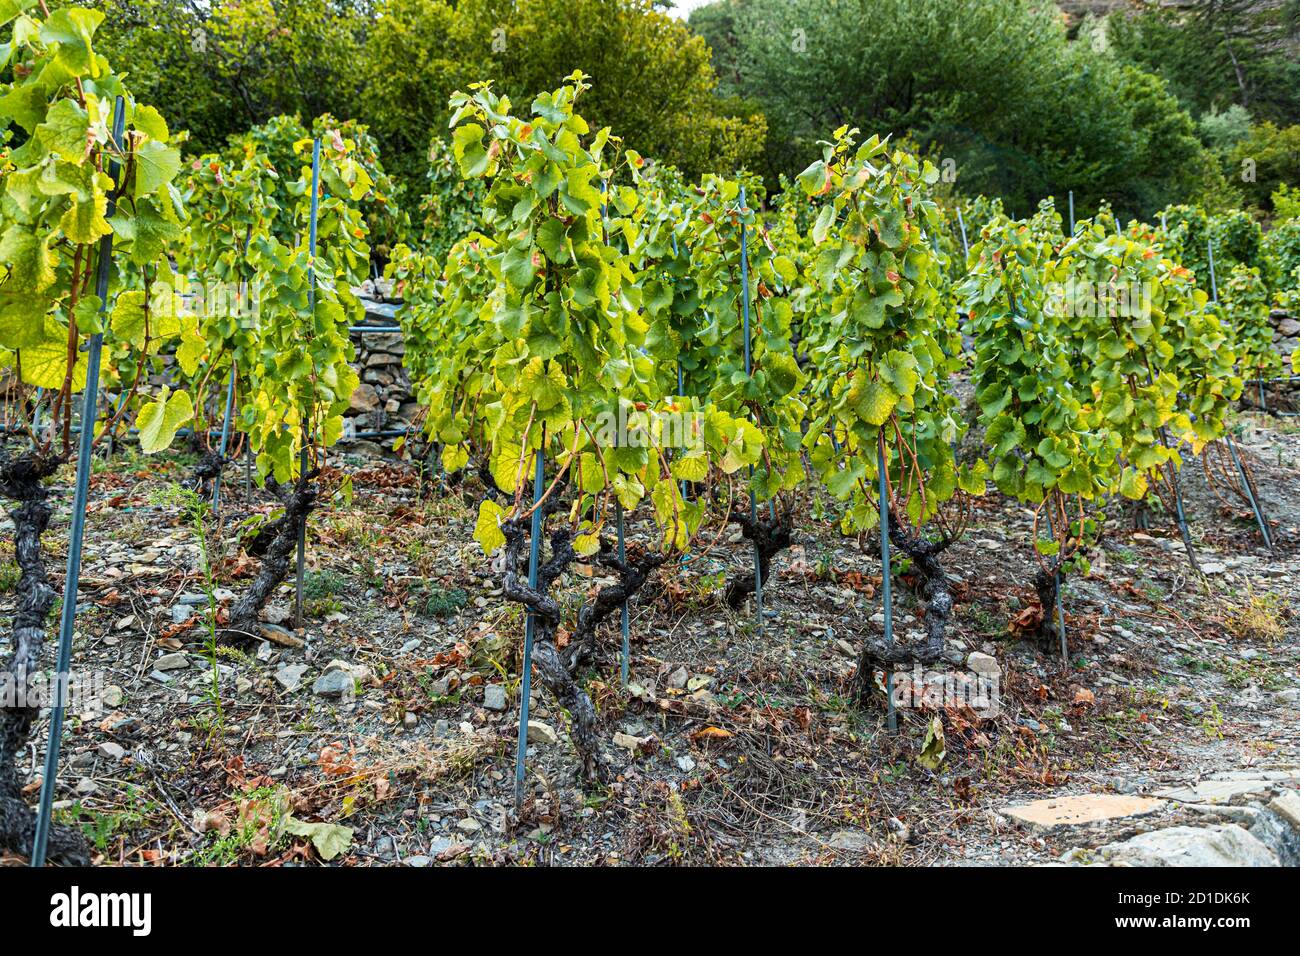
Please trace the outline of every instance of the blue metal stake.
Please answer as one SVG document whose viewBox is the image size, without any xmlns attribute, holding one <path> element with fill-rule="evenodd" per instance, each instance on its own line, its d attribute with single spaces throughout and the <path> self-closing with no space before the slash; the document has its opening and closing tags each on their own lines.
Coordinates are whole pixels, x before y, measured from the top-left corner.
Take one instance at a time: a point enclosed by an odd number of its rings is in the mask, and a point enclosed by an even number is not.
<svg viewBox="0 0 1300 956">
<path fill-rule="evenodd" d="M 747 230 L 742 213 L 746 206 L 746 191 L 743 185 L 740 190 L 740 204 L 742 212 L 741 227 L 741 255 L 744 367 L 747 376 L 752 375 L 752 358 L 750 332 L 750 304 L 747 243 Z M 764 630 L 763 601 L 762 589 L 763 585 L 759 543 L 755 540 L 754 545 L 755 598 L 758 631 L 761 635 Z M 751 521 L 757 527 L 757 496 L 751 487 L 750 503 Z M 749 474 L 752 482 L 754 470 L 752 464 L 749 468 Z"/>
<path fill-rule="evenodd" d="M 884 448 L 883 432 L 878 439 L 878 463 L 880 524 L 882 575 L 882 593 L 885 641 L 888 648 L 893 646 L 891 567 L 889 532 L 889 510 L 887 484 L 887 472 Z M 886 672 L 887 709 L 887 724 L 892 733 L 897 730 L 897 718 L 893 693 L 894 687 L 893 672 Z"/>
<path fill-rule="evenodd" d="M 685 398 L 684 389 L 684 375 L 683 366 L 679 356 L 676 365 L 677 387 L 677 392 L 678 396 Z M 687 482 L 683 479 L 679 484 L 681 495 L 684 501 L 687 499 Z M 678 254 L 678 247 L 677 238 L 674 233 L 671 237 L 674 259 Z"/>
<path fill-rule="evenodd" d="M 679 396 L 684 397 L 684 381 L 682 363 L 678 360 L 676 369 L 677 375 L 677 392 Z M 683 501 L 687 500 L 687 482 L 683 478 L 679 483 L 680 493 Z"/>
<path fill-rule="evenodd" d="M 313 140 L 312 167 L 312 181 L 309 220 L 309 265 L 308 269 L 309 285 L 308 295 L 309 307 L 314 317 L 316 278 L 314 261 L 317 249 L 321 147 L 320 137 Z M 295 593 L 296 626 L 300 629 L 304 627 L 303 596 L 305 571 L 306 517 L 300 525 L 297 547 Z M 300 479 L 306 474 L 308 463 L 307 435 L 303 433 L 303 446 L 300 452 Z"/>
<path fill-rule="evenodd" d="M 312 194 L 310 203 L 309 226 L 309 255 L 312 261 L 309 266 L 309 298 L 313 307 L 316 281 L 314 262 L 317 247 L 318 227 L 321 142 L 319 137 L 313 140 L 312 167 Z"/>
<path fill-rule="evenodd" d="M 232 367 L 229 378 L 224 417 L 220 440 L 219 457 L 223 466 L 227 453 L 235 390 L 236 370 L 232 362 Z M 214 481 L 212 503 L 214 516 L 219 516 L 220 509 L 221 473 L 220 467 Z"/>
<path fill-rule="evenodd" d="M 1175 501 L 1175 516 L 1191 568 L 1199 573 L 1200 569 L 1196 559 L 1187 524 L 1177 469 L 1171 460 L 1168 464 Z M 1162 426 L 1160 430 L 1162 441 L 1165 447 L 1169 447 L 1167 432 L 1166 428 Z"/>
<path fill-rule="evenodd" d="M 37 387 L 35 393 L 35 401 L 33 411 L 32 434 L 33 448 L 39 439 L 41 428 L 41 405 L 44 395 L 44 391 L 43 387 Z"/>
<path fill-rule="evenodd" d="M 1199 575 L 1200 569 L 1195 554 L 1186 520 L 1180 484 L 1178 477 L 1178 470 L 1170 460 L 1167 464 L 1170 469 L 1170 477 L 1175 503 L 1175 517 L 1190 565 Z M 1166 426 L 1161 426 L 1159 430 L 1162 446 L 1169 449 L 1170 445 Z M 1149 369 L 1148 375 L 1149 385 L 1154 385 L 1153 376 Z"/>
<path fill-rule="evenodd" d="M 69 683 L 74 621 L 78 602 L 78 589 L 94 434 L 93 423 L 97 416 L 97 397 L 103 338 L 102 333 L 95 333 L 87 344 L 87 374 L 83 397 L 82 424 L 79 445 L 61 618 L 54 699 L 50 719 L 49 734 L 30 866 L 40 868 L 45 864 Z M 102 237 L 99 244 L 96 279 L 96 294 L 100 301 L 101 314 L 105 314 L 113 238 L 111 233 Z M 118 95 L 115 104 L 112 135 L 114 144 L 121 143 L 124 131 L 124 99 Z M 109 176 L 116 181 L 120 164 L 112 159 L 109 166 Z M 115 209 L 115 194 L 109 194 L 106 216 L 111 217 Z"/>
<path fill-rule="evenodd" d="M 1073 237 L 1075 230 L 1075 213 L 1073 192 L 1071 189 L 1068 194 L 1069 214 L 1070 236 Z"/>
<path fill-rule="evenodd" d="M 1264 542 L 1270 553 L 1274 550 L 1267 522 L 1257 498 L 1253 484 L 1245 470 L 1243 463 L 1236 448 L 1236 443 L 1231 435 L 1226 435 L 1225 440 L 1241 480 L 1242 486 L 1246 491 Z"/>
<path fill-rule="evenodd" d="M 629 675 L 630 633 L 629 610 L 625 599 L 620 607 L 621 647 L 620 674 L 622 685 L 627 686 Z M 617 497 L 615 501 L 616 519 L 617 551 L 619 562 L 625 561 L 625 539 L 623 506 Z M 607 203 L 602 202 L 601 208 L 602 230 L 602 241 L 608 241 L 605 232 L 605 222 L 607 215 Z M 602 198 L 607 195 L 607 184 L 602 180 L 601 187 Z M 678 367 L 679 389 L 680 383 L 681 369 L 679 360 Z M 526 738 L 526 724 L 523 732 Z"/>
<path fill-rule="evenodd" d="M 533 612 L 529 610 L 527 614 L 520 689 L 521 698 L 515 773 L 515 801 L 516 813 L 521 809 L 523 800 L 531 682 L 531 669 L 535 624 Z M 534 510 L 531 517 L 531 530 L 529 572 L 529 584 L 531 589 L 537 589 L 542 529 L 542 508 L 539 503 L 543 495 L 544 451 L 539 447 L 535 460 L 534 495 Z"/>
<path fill-rule="evenodd" d="M 969 248 L 966 229 L 964 224 L 964 220 L 960 208 L 958 208 L 957 213 L 964 255 L 967 259 L 969 256 Z"/>
</svg>

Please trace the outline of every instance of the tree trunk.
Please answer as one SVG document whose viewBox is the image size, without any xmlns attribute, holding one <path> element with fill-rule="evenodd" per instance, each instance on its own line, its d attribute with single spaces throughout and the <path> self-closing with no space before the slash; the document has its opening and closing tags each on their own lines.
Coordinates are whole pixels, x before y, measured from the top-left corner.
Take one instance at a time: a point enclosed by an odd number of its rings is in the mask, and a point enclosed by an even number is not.
<svg viewBox="0 0 1300 956">
<path fill-rule="evenodd" d="M 232 608 L 229 621 L 222 633 L 223 639 L 233 642 L 255 640 L 260 634 L 259 615 L 274 592 L 288 576 L 300 537 L 310 514 L 316 506 L 318 490 L 312 482 L 314 475 L 310 475 L 282 495 L 284 514 L 264 528 L 246 550 L 261 559 L 261 567 L 249 589 Z"/>
<path fill-rule="evenodd" d="M 48 618 L 57 596 L 49 580 L 41 549 L 41 538 L 53 512 L 46 500 L 48 492 L 41 482 L 58 470 L 58 459 L 25 456 L 0 460 L 0 493 L 18 504 L 9 512 L 15 526 L 15 561 L 20 571 L 12 630 L 13 650 L 6 664 L 7 691 L 20 696 L 12 701 L 0 701 L 0 845 L 24 856 L 31 856 L 36 817 L 22 796 L 17 769 L 39 709 L 21 697 L 29 689 L 28 678 L 37 672 L 47 627 Z M 81 865 L 89 863 L 90 849 L 78 831 L 60 826 L 51 827 L 48 856 L 52 861 Z"/>
</svg>

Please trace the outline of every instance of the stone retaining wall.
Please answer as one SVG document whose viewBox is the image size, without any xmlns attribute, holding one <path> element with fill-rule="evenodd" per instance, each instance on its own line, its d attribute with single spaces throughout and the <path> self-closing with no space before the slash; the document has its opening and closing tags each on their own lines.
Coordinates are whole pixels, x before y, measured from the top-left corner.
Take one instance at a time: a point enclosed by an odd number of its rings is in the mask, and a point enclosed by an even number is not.
<svg viewBox="0 0 1300 956">
<path fill-rule="evenodd" d="M 344 428 L 342 442 L 372 441 L 388 447 L 395 436 L 379 438 L 373 434 L 403 430 L 412 425 L 417 416 L 418 406 L 414 400 L 408 373 L 402 364 L 406 345 L 400 332 L 371 333 L 354 331 L 351 338 L 357 351 L 357 361 L 353 364 L 362 382 L 352 397 Z M 396 325 L 396 305 L 363 299 L 366 309 L 365 325 L 386 328 Z"/>
</svg>

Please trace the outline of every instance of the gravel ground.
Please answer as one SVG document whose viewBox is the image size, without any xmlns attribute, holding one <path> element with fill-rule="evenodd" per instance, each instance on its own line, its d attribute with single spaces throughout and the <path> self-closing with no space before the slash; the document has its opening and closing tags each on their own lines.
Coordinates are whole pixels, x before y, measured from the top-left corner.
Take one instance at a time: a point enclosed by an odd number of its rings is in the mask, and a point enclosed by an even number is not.
<svg viewBox="0 0 1300 956">
<path fill-rule="evenodd" d="M 422 497 L 417 475 L 404 463 L 343 456 L 325 478 L 332 489 L 349 473 L 356 496 L 336 499 L 311 518 L 304 645 L 288 630 L 292 593 L 283 588 L 268 613 L 270 642 L 218 650 L 216 701 L 195 530 L 158 492 L 183 474 L 184 462 L 120 458 L 94 475 L 73 667 L 104 676 L 105 708 L 69 719 L 58 797 L 60 818 L 83 825 L 103 864 L 317 865 L 514 863 L 1003 865 L 1054 862 L 1073 847 L 1095 847 L 1142 831 L 1213 818 L 1173 800 L 1147 816 L 1048 830 L 1018 824 L 1006 809 L 1029 800 L 1078 794 L 1146 794 L 1218 773 L 1300 769 L 1300 636 L 1294 614 L 1300 558 L 1300 497 L 1296 496 L 1300 430 L 1283 420 L 1242 416 L 1242 445 L 1274 531 L 1276 555 L 1264 549 L 1249 508 L 1227 490 L 1208 486 L 1199 461 L 1183 469 L 1188 516 L 1205 579 L 1191 574 L 1175 528 L 1158 509 L 1141 533 L 1128 515 L 1112 514 L 1089 576 L 1065 582 L 1071 667 L 1008 628 L 1033 601 L 1029 512 L 993 492 L 977 502 L 970 532 L 944 556 L 958 605 L 949 629 L 949 658 L 992 654 L 1001 675 L 997 716 L 963 707 L 900 709 L 898 733 L 888 732 L 882 699 L 853 707 L 849 689 L 861 635 L 880 631 L 879 560 L 873 542 L 845 540 L 803 514 L 796 527 L 801 543 L 779 559 L 761 634 L 750 607 L 733 616 L 717 597 L 724 573 L 748 568 L 749 547 L 732 536 L 662 573 L 631 608 L 632 687 L 619 686 L 616 627 L 606 635 L 602 658 L 583 676 L 598 707 L 610 782 L 597 792 L 578 789 L 565 714 L 535 687 L 525 804 L 515 813 L 513 771 L 522 613 L 502 601 L 499 579 L 472 540 L 475 501 L 469 487 Z M 238 550 L 239 537 L 272 504 L 229 480 L 217 567 L 220 587 L 238 593 L 257 565 Z M 908 640 L 920 612 L 903 579 L 895 591 L 897 632 Z M 47 538 L 52 569 L 62 565 L 67 496 Z M 570 612 L 599 579 L 575 572 L 564 583 Z M 14 596 L 8 580 L 0 597 L 0 653 Z M 28 781 L 33 800 L 46 727 L 40 723 Z M 943 759 L 925 743 L 937 717 L 943 730 Z"/>
</svg>

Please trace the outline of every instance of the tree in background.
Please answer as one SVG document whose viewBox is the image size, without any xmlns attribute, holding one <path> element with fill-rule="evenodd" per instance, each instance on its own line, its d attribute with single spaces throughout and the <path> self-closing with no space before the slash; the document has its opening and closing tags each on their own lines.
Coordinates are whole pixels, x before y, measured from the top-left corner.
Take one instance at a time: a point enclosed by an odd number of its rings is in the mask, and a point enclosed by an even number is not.
<svg viewBox="0 0 1300 956">
<path fill-rule="evenodd" d="M 1134 4 L 1138 12 L 1118 11 L 1108 18 L 1106 35 L 1116 55 L 1166 79 L 1174 93 L 1197 114 L 1238 104 L 1256 117 L 1287 125 L 1300 120 L 1300 0 L 1202 0 L 1174 6 L 1143 0 Z"/>
<path fill-rule="evenodd" d="M 708 170 L 729 172 L 758 160 L 766 133 L 762 115 L 742 104 L 719 99 L 708 47 L 680 22 L 667 16 L 650 0 L 462 0 L 453 7 L 438 0 L 388 0 L 383 4 L 368 48 L 362 98 L 363 112 L 389 154 L 423 154 L 432 130 L 446 131 L 447 96 L 454 87 L 476 79 L 492 79 L 495 90 L 520 102 L 556 85 L 577 68 L 590 76 L 592 85 L 583 105 L 589 122 L 619 128 L 629 146 L 695 175 Z"/>
<path fill-rule="evenodd" d="M 1249 135 L 1236 144 L 1227 160 L 1227 172 L 1240 178 L 1247 171 L 1252 175 L 1239 185 L 1248 201 L 1261 208 L 1272 208 L 1271 194 L 1282 185 L 1300 183 L 1300 124 L 1280 128 L 1267 120 L 1252 127 Z"/>
<path fill-rule="evenodd" d="M 386 165 L 412 197 L 423 194 L 430 133 L 446 135 L 450 92 L 484 79 L 519 102 L 555 86 L 577 67 L 592 76 L 593 87 L 587 105 L 592 122 L 622 129 L 630 146 L 695 175 L 708 170 L 731 170 L 757 162 L 765 136 L 765 120 L 752 104 L 719 98 L 706 44 L 648 0 L 216 0 L 92 0 L 106 15 L 104 42 L 110 56 L 128 67 L 145 97 L 166 104 L 174 126 L 188 131 L 197 150 L 221 150 L 227 138 L 280 114 L 310 117 L 327 113 L 366 123 L 377 139 Z"/>
<path fill-rule="evenodd" d="M 1116 12 L 1106 19 L 1105 32 L 1110 48 L 1118 58 L 1161 76 L 1186 107 L 1199 117 L 1199 133 L 1220 159 L 1225 182 L 1218 206 L 1235 205 L 1243 200 L 1262 209 L 1271 209 L 1270 195 L 1282 183 L 1295 182 L 1300 162 L 1300 0 L 1201 0 L 1175 8 L 1147 2 L 1138 4 L 1138 13 Z"/>
<path fill-rule="evenodd" d="M 1033 0 L 723 0 L 693 13 L 690 21 L 715 50 L 715 66 L 727 92 L 756 98 L 771 124 L 763 172 L 773 179 L 804 167 L 822 130 L 845 123 L 880 133 L 909 133 L 933 155 L 955 159 L 962 192 L 1002 194 L 1013 208 L 1028 209 L 1042 195 L 1073 189 L 1081 211 L 1109 198 L 1127 215 L 1148 210 L 1197 190 L 1213 171 L 1191 121 L 1159 79 L 1122 64 L 1090 44 L 1071 42 L 1056 9 Z"/>
<path fill-rule="evenodd" d="M 92 0 L 87 4 L 106 13 L 100 44 L 113 61 L 122 63 L 144 97 L 164 105 L 174 128 L 189 131 L 192 147 L 198 151 L 221 150 L 228 138 L 280 114 L 355 116 L 357 85 L 354 73 L 363 56 L 365 42 L 374 14 L 369 0 Z"/>
</svg>

